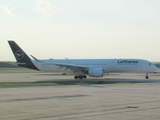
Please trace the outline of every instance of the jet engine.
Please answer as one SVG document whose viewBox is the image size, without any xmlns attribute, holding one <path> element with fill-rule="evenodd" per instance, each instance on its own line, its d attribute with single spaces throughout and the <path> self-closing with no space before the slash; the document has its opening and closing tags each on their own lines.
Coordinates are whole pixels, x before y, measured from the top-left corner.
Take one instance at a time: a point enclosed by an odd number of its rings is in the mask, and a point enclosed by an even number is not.
<svg viewBox="0 0 160 120">
<path fill-rule="evenodd" d="M 103 77 L 103 69 L 101 68 L 90 68 L 88 71 L 88 75 L 91 77 Z"/>
</svg>

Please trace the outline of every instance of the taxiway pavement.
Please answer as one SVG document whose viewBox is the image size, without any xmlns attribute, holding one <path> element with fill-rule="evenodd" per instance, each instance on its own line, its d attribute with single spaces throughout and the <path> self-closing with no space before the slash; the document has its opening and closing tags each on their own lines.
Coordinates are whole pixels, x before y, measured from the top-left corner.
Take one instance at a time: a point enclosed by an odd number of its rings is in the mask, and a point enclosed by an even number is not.
<svg viewBox="0 0 160 120">
<path fill-rule="evenodd" d="M 160 120 L 160 74 L 151 74 L 149 80 L 144 80 L 144 74 L 112 74 L 99 80 L 111 81 L 115 81 L 115 84 L 92 84 L 92 81 L 98 80 L 100 79 L 92 78 L 88 78 L 88 81 L 91 81 L 91 84 L 67 85 L 50 86 L 34 87 L 14 87 L 0 88 L 0 120 L 50 120 L 54 119 L 59 120 L 67 120 L 65 119 L 74 120 L 107 120 L 105 119 L 112 120 L 152 120 Z M 63 75 L 40 73 L 24 73 L 18 74 L 0 74 L 0 82 L 18 82 L 53 81 L 74 81 L 73 76 L 67 75 Z"/>
</svg>

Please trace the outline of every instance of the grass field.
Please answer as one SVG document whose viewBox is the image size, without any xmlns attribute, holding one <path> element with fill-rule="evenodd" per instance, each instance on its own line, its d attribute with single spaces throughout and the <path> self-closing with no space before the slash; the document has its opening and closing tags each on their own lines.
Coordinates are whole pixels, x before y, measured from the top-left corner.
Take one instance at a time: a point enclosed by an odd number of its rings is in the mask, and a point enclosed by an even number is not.
<svg viewBox="0 0 160 120">
<path fill-rule="evenodd" d="M 33 70 L 25 68 L 0 68 L 0 74 L 3 73 L 37 73 L 41 71 L 39 71 Z"/>
<path fill-rule="evenodd" d="M 27 87 L 42 86 L 50 86 L 65 85 L 82 85 L 87 86 L 99 84 L 125 84 L 138 83 L 136 82 L 128 82 L 124 81 L 120 82 L 114 81 L 108 81 L 106 82 L 102 81 L 104 82 L 100 81 L 102 82 L 96 81 L 83 81 L 82 83 L 78 81 L 74 80 L 72 81 L 62 81 L 64 82 L 60 81 L 48 82 L 49 81 L 43 82 L 0 82 L 0 88 L 9 87 Z"/>
</svg>

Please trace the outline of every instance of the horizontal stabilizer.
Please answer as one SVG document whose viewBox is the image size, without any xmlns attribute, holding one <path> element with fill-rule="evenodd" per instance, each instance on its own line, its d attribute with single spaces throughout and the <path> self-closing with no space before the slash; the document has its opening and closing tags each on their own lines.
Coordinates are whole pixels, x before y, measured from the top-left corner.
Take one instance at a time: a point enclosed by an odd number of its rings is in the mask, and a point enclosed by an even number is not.
<svg viewBox="0 0 160 120">
<path fill-rule="evenodd" d="M 31 55 L 30 56 L 37 62 L 42 62 L 42 63 L 44 62 Z"/>
<path fill-rule="evenodd" d="M 5 62 L 12 65 L 17 66 L 21 64 L 22 65 L 27 63 L 14 62 Z"/>
</svg>

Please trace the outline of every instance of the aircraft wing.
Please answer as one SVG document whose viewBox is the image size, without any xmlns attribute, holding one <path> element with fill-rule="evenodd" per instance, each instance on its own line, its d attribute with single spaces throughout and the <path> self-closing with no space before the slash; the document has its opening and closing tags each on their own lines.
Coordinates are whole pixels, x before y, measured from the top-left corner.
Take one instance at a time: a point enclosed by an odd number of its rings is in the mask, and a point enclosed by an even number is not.
<svg viewBox="0 0 160 120">
<path fill-rule="evenodd" d="M 87 66 L 83 65 L 77 65 L 73 64 L 61 63 L 56 63 L 54 64 L 61 67 L 65 67 L 67 69 L 76 69 L 87 70 L 89 68 Z"/>
<path fill-rule="evenodd" d="M 78 65 L 66 63 L 50 63 L 44 62 L 38 59 L 32 55 L 30 56 L 37 62 L 45 63 L 48 64 L 52 65 L 53 64 L 59 66 L 60 68 L 64 67 L 64 68 L 73 70 L 76 69 L 84 70 L 88 70 L 88 67 L 84 65 Z"/>
</svg>

